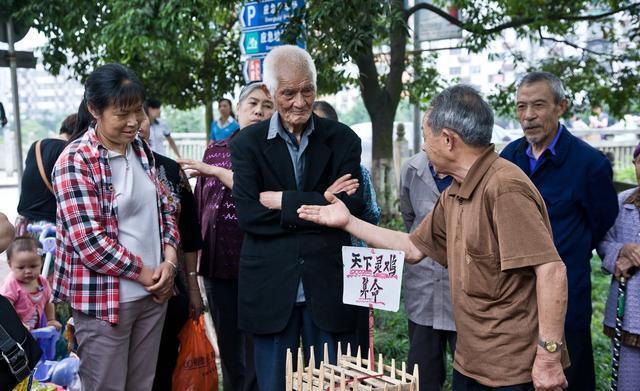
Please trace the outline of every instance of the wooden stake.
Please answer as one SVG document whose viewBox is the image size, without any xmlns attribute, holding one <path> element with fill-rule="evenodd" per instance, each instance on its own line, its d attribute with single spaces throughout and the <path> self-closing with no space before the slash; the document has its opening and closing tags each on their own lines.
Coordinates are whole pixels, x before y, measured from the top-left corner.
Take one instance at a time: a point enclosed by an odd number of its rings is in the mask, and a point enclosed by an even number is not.
<svg viewBox="0 0 640 391">
<path fill-rule="evenodd" d="M 293 389 L 293 377 L 292 358 L 292 354 L 290 349 L 287 349 L 286 360 L 286 390 L 288 391 L 292 391 Z"/>
</svg>

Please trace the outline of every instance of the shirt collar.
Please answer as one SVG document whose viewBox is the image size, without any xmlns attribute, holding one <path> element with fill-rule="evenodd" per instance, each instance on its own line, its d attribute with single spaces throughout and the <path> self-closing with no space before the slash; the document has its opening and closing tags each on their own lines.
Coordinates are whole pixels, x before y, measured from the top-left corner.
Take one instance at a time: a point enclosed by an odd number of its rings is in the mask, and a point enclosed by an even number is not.
<svg viewBox="0 0 640 391">
<path fill-rule="evenodd" d="M 558 141 L 563 130 L 563 126 L 559 123 L 558 128 L 558 129 L 554 137 L 551 142 L 547 147 L 542 153 L 543 153 L 547 150 L 549 150 L 554 157 L 556 154 L 556 145 Z M 536 159 L 532 151 L 532 146 L 529 142 L 526 150 L 526 154 L 531 158 Z"/>
<path fill-rule="evenodd" d="M 494 144 L 489 144 L 469 170 L 462 183 L 455 181 L 451 184 L 449 195 L 456 196 L 466 199 L 469 199 L 471 195 L 492 164 L 500 157 L 495 152 L 495 148 Z"/>
<path fill-rule="evenodd" d="M 284 129 L 280 120 L 279 113 L 275 112 L 272 116 L 269 123 L 269 129 L 267 135 L 267 140 L 270 140 L 276 137 L 277 133 L 286 141 L 288 137 L 288 131 Z M 303 135 L 310 136 L 313 132 L 315 127 L 313 115 L 311 115 L 306 128 L 303 132 Z"/>
</svg>

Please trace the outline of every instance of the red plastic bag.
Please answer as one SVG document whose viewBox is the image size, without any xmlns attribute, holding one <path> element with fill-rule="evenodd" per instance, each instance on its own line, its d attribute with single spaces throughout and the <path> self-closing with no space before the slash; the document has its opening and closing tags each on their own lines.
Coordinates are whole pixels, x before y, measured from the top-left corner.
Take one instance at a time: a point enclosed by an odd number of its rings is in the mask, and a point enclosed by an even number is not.
<svg viewBox="0 0 640 391">
<path fill-rule="evenodd" d="M 204 315 L 201 315 L 198 321 L 189 319 L 182 329 L 178 337 L 180 341 L 180 350 L 176 365 L 172 379 L 172 387 L 173 391 L 218 391 L 218 374 L 215 360 L 216 358 L 214 350 L 206 335 L 204 323 Z"/>
</svg>

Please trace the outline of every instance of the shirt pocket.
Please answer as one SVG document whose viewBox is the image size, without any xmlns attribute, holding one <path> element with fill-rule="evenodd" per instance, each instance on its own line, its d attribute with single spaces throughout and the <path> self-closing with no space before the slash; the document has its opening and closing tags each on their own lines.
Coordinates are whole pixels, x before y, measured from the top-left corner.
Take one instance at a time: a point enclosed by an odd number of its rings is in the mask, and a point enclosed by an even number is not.
<svg viewBox="0 0 640 391">
<path fill-rule="evenodd" d="M 497 298 L 500 291 L 500 266 L 495 253 L 481 254 L 477 254 L 467 249 L 465 251 L 465 261 L 462 270 L 462 290 L 469 296 L 492 300 Z"/>
</svg>

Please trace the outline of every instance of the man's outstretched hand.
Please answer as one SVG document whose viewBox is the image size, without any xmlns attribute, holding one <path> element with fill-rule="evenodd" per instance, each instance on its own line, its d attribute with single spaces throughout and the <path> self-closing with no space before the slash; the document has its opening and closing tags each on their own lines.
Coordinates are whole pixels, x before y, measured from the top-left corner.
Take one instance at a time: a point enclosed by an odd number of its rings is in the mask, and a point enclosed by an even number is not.
<svg viewBox="0 0 640 391">
<path fill-rule="evenodd" d="M 325 206 L 313 205 L 302 205 L 297 211 L 300 218 L 317 224 L 331 227 L 344 229 L 349 222 L 351 214 L 345 204 L 329 191 L 325 191 L 324 195 L 329 204 Z"/>
</svg>

